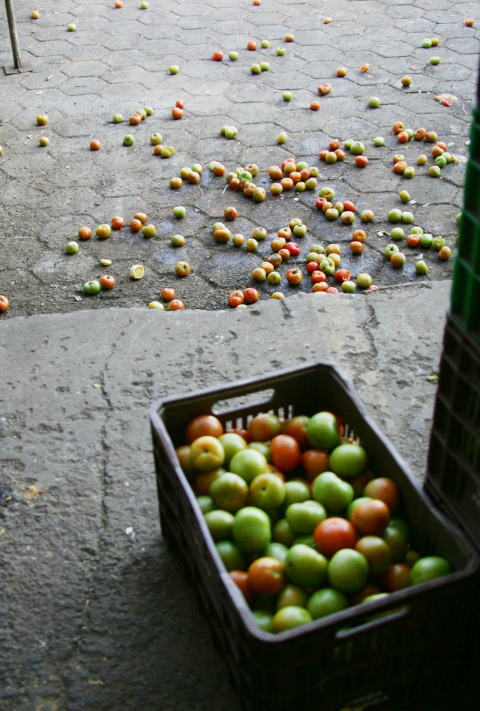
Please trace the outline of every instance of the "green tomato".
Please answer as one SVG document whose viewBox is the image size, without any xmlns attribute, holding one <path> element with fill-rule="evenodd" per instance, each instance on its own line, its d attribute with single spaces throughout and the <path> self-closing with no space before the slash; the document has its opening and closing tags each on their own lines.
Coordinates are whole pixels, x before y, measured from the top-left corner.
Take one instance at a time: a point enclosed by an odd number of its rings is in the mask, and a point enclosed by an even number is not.
<svg viewBox="0 0 480 711">
<path fill-rule="evenodd" d="M 305 608 L 294 606 L 290 606 L 288 607 L 284 607 L 276 613 L 273 619 L 273 632 L 278 633 L 289 630 L 308 623 L 312 621 L 312 618 L 310 614 Z"/>
<path fill-rule="evenodd" d="M 351 139 L 347 139 L 344 143 L 344 149 L 346 150 L 350 150 L 352 145 L 355 142 Z"/>
<path fill-rule="evenodd" d="M 78 252 L 79 250 L 79 246 L 77 242 L 73 241 L 70 242 L 66 244 L 66 253 L 69 254 L 74 254 Z"/>
<path fill-rule="evenodd" d="M 398 241 L 402 240 L 404 238 L 405 234 L 403 229 L 398 227 L 393 229 L 390 235 L 393 240 Z"/>
<path fill-rule="evenodd" d="M 441 173 L 441 169 L 436 165 L 435 166 L 431 166 L 429 169 L 429 173 L 430 177 L 436 178 L 440 177 Z"/>
<path fill-rule="evenodd" d="M 177 247 L 183 246 L 185 243 L 185 237 L 181 235 L 173 235 L 171 238 L 171 242 L 172 246 Z"/>
<path fill-rule="evenodd" d="M 147 116 L 153 115 L 153 108 L 149 106 L 145 106 L 144 109 L 145 112 Z"/>
<path fill-rule="evenodd" d="M 280 543 L 288 549 L 293 543 L 296 537 L 296 533 L 292 529 L 288 521 L 284 518 L 275 523 L 273 527 L 272 536 L 274 543 Z"/>
<path fill-rule="evenodd" d="M 311 417 L 307 426 L 307 437 L 310 444 L 314 447 L 320 449 L 331 449 L 337 445 L 340 439 L 336 417 L 331 412 L 319 412 Z M 328 260 L 322 260 L 322 263 Z M 323 272 L 322 266 L 320 268 Z"/>
<path fill-rule="evenodd" d="M 374 146 L 377 147 L 383 147 L 385 142 L 383 137 L 376 137 L 373 142 Z"/>
<path fill-rule="evenodd" d="M 281 56 L 285 55 L 286 49 L 282 47 L 278 47 L 276 50 L 276 54 L 279 56 Z"/>
<path fill-rule="evenodd" d="M 73 23 L 71 23 L 67 25 L 67 30 L 70 31 L 76 31 L 76 25 Z"/>
<path fill-rule="evenodd" d="M 345 509 L 352 501 L 354 497 L 354 488 L 347 482 L 343 481 L 333 472 L 328 471 L 322 473 L 315 478 L 312 489 L 312 495 L 315 501 L 321 503 L 330 513 L 337 513 Z"/>
<path fill-rule="evenodd" d="M 302 534 L 312 534 L 318 524 L 322 522 L 327 516 L 324 506 L 316 501 L 308 500 L 304 502 L 291 504 L 286 510 L 285 516 L 293 531 Z"/>
<path fill-rule="evenodd" d="M 261 70 L 264 71 L 268 71 L 270 67 L 269 63 L 267 62 L 261 62 L 260 65 Z"/>
<path fill-rule="evenodd" d="M 435 160 L 436 165 L 440 168 L 444 168 L 446 166 L 447 162 L 447 161 L 444 155 L 439 155 L 441 156 L 437 156 Z"/>
<path fill-rule="evenodd" d="M 259 64 L 253 64 L 250 68 L 251 73 L 254 74 L 260 74 L 261 72 L 261 68 Z"/>
<path fill-rule="evenodd" d="M 349 607 L 349 602 L 347 597 L 339 591 L 331 588 L 325 588 L 315 592 L 308 601 L 307 608 L 313 619 L 319 619 L 331 614 L 341 611 Z"/>
<path fill-rule="evenodd" d="M 411 585 L 414 585 L 430 581 L 449 574 L 452 572 L 452 568 L 448 560 L 444 558 L 436 556 L 420 558 L 414 565 L 411 571 L 410 579 Z"/>
<path fill-rule="evenodd" d="M 197 501 L 199 505 L 201 510 L 204 515 L 214 510 L 215 510 L 215 506 L 210 496 L 203 495 L 197 497 Z"/>
<path fill-rule="evenodd" d="M 414 222 L 414 217 L 412 213 L 408 211 L 404 211 L 401 215 L 401 219 L 403 223 L 410 224 Z"/>
<path fill-rule="evenodd" d="M 403 203 L 407 203 L 410 202 L 411 198 L 409 194 L 406 190 L 402 190 L 399 194 L 400 197 Z"/>
<path fill-rule="evenodd" d="M 348 293 L 354 293 L 354 292 L 356 288 L 356 284 L 352 281 L 347 280 L 347 281 L 342 282 L 341 287 L 343 292 Z"/>
<path fill-rule="evenodd" d="M 230 462 L 230 471 L 240 476 L 249 484 L 259 475 L 267 472 L 268 466 L 266 457 L 260 452 L 255 449 L 247 448 L 236 453 L 232 458 Z"/>
<path fill-rule="evenodd" d="M 371 500 L 371 497 L 363 496 L 355 499 L 351 502 L 347 509 L 346 513 L 346 517 L 351 521 L 351 517 L 353 512 L 357 506 L 361 504 Z"/>
<path fill-rule="evenodd" d="M 284 565 L 288 551 L 288 547 L 281 543 L 274 541 L 267 546 L 265 552 L 265 556 L 274 558 L 280 562 Z"/>
<path fill-rule="evenodd" d="M 277 611 L 285 607 L 293 606 L 306 608 L 308 598 L 308 594 L 302 587 L 291 584 L 287 584 L 278 595 L 276 607 Z"/>
<path fill-rule="evenodd" d="M 170 74 L 174 75 L 178 73 L 179 71 L 179 67 L 176 65 L 171 65 L 169 68 L 169 70 Z"/>
<path fill-rule="evenodd" d="M 369 100 L 369 107 L 372 108 L 376 108 L 380 107 L 380 99 L 377 97 L 371 97 Z"/>
<path fill-rule="evenodd" d="M 284 91 L 282 94 L 282 98 L 286 101 L 290 101 L 292 97 L 292 92 L 288 91 Z"/>
<path fill-rule="evenodd" d="M 341 477 L 349 478 L 353 478 L 362 473 L 366 466 L 367 462 L 367 454 L 364 448 L 357 444 L 349 443 L 344 443 L 335 448 L 332 452 L 330 456 L 329 464 L 331 471 Z"/>
<path fill-rule="evenodd" d="M 456 218 L 457 225 L 460 225 L 462 217 L 462 212 L 458 212 L 460 213 L 457 213 Z"/>
<path fill-rule="evenodd" d="M 318 551 L 318 548 L 316 544 L 312 535 L 303 535 L 299 536 L 294 540 L 293 545 L 301 545 L 299 544 L 307 545 L 314 549 Z"/>
<path fill-rule="evenodd" d="M 368 578 L 369 572 L 369 567 L 367 559 L 362 554 L 355 550 L 351 549 L 341 549 L 335 553 L 328 564 L 328 578 L 332 587 L 344 593 L 352 593 L 357 592 L 363 588 Z"/>
<path fill-rule="evenodd" d="M 423 228 L 422 228 L 419 226 L 415 226 L 409 229 L 411 234 L 416 234 L 421 235 L 424 233 Z"/>
<path fill-rule="evenodd" d="M 388 220 L 393 223 L 399 222 L 402 218 L 402 211 L 398 209 L 393 209 L 388 212 Z"/>
<path fill-rule="evenodd" d="M 315 166 L 314 166 L 310 168 L 310 176 L 314 178 L 317 178 L 319 174 L 319 168 Z"/>
<path fill-rule="evenodd" d="M 417 273 L 423 275 L 427 274 L 428 270 L 428 267 L 424 260 L 420 260 L 416 262 L 415 266 Z"/>
<path fill-rule="evenodd" d="M 231 472 L 226 472 L 212 481 L 209 488 L 209 494 L 217 508 L 233 513 L 245 506 L 248 496 L 248 485 L 241 477 Z"/>
<path fill-rule="evenodd" d="M 430 62 L 432 65 L 436 65 L 440 64 L 440 57 L 435 56 L 430 58 Z"/>
<path fill-rule="evenodd" d="M 135 140 L 133 135 L 129 134 L 128 134 L 124 136 L 123 143 L 126 146 L 131 146 L 134 144 Z"/>
<path fill-rule="evenodd" d="M 216 542 L 216 548 L 228 572 L 232 570 L 246 570 L 247 566 L 244 555 L 232 541 L 227 540 Z"/>
<path fill-rule="evenodd" d="M 121 114 L 117 113 L 116 112 L 113 116 L 113 122 L 115 123 L 119 123 L 123 122 L 123 117 Z"/>
<path fill-rule="evenodd" d="M 275 509 L 282 504 L 285 498 L 285 485 L 281 478 L 275 474 L 271 473 L 266 473 L 258 476 L 253 480 L 250 486 L 250 494 L 254 505 L 262 509 L 267 510 Z"/>
<path fill-rule="evenodd" d="M 262 510 L 256 507 L 248 506 L 236 512 L 233 525 L 233 538 L 240 551 L 247 553 L 263 553 L 271 541 L 272 534 L 270 520 L 267 514 Z"/>
<path fill-rule="evenodd" d="M 186 208 L 182 206 L 177 206 L 173 208 L 173 215 L 178 219 L 185 217 L 186 213 Z"/>
<path fill-rule="evenodd" d="M 248 444 L 248 448 L 254 449 L 262 453 L 265 457 L 268 463 L 272 465 L 272 456 L 271 449 L 270 445 L 265 442 L 251 442 Z"/>
<path fill-rule="evenodd" d="M 351 152 L 355 155 L 360 155 L 364 153 L 365 149 L 365 148 L 364 144 L 358 141 L 352 143 L 350 147 Z"/>
<path fill-rule="evenodd" d="M 360 288 L 364 289 L 368 289 L 372 284 L 372 277 L 367 273 L 362 273 L 357 276 L 357 284 Z"/>
<path fill-rule="evenodd" d="M 287 142 L 288 138 L 287 134 L 285 132 L 281 132 L 278 136 L 277 139 L 277 143 L 279 144 L 283 144 Z"/>
<path fill-rule="evenodd" d="M 235 138 L 238 132 L 237 128 L 233 126 L 227 126 L 225 130 L 225 136 L 227 139 L 231 139 Z"/>
<path fill-rule="evenodd" d="M 414 177 L 415 175 L 415 168 L 412 166 L 408 166 L 404 171 L 403 176 L 406 178 L 410 179 Z"/>
<path fill-rule="evenodd" d="M 214 541 L 232 539 L 232 533 L 234 517 L 230 512 L 219 510 L 214 510 L 205 514 L 205 520 Z"/>
<path fill-rule="evenodd" d="M 285 483 L 285 499 L 284 504 L 285 510 L 292 504 L 307 501 L 311 499 L 308 485 L 300 481 L 289 481 Z"/>
<path fill-rule="evenodd" d="M 433 242 L 433 237 L 430 233 L 425 233 L 421 235 L 420 240 L 420 244 L 422 248 L 427 249 L 431 247 Z"/>
<path fill-rule="evenodd" d="M 231 51 L 228 56 L 230 60 L 234 61 L 238 59 L 238 52 L 234 51 Z"/>
<path fill-rule="evenodd" d="M 393 517 L 390 521 L 387 527 L 388 528 L 399 530 L 407 541 L 411 540 L 410 539 L 410 533 L 409 528 L 407 524 L 404 520 L 397 517 Z"/>
<path fill-rule="evenodd" d="M 381 535 L 381 536 L 390 548 L 391 560 L 392 563 L 399 563 L 404 561 L 408 548 L 408 544 L 407 539 L 403 533 L 399 528 L 391 527 L 387 526 Z"/>
<path fill-rule="evenodd" d="M 432 44 L 432 43 L 431 39 L 427 38 L 426 37 L 423 41 L 422 46 L 425 48 L 431 48 Z"/>
<path fill-rule="evenodd" d="M 310 588 L 319 587 L 325 578 L 327 570 L 327 560 L 322 554 L 303 544 L 292 546 L 289 551 L 285 563 L 285 571 L 288 579 L 293 583 L 306 588 Z"/>
<path fill-rule="evenodd" d="M 83 290 L 86 295 L 93 295 L 97 294 L 100 290 L 100 285 L 99 281 L 95 280 L 91 280 L 83 284 Z"/>
<path fill-rule="evenodd" d="M 265 632 L 269 632 L 273 633 L 273 615 L 265 611 L 259 610 L 254 610 L 252 614 L 258 626 L 261 630 Z"/>
<path fill-rule="evenodd" d="M 231 460 L 234 455 L 241 450 L 246 449 L 247 445 L 243 437 L 235 433 L 225 433 L 220 436 L 219 440 L 224 448 L 225 454 L 224 466 L 228 469 Z"/>
<path fill-rule="evenodd" d="M 261 47 L 264 48 L 268 48 L 270 44 L 268 40 L 262 40 L 261 43 Z"/>
<path fill-rule="evenodd" d="M 389 259 L 390 259 L 393 254 L 399 251 L 399 250 L 397 246 L 393 244 L 388 244 L 384 251 L 384 256 Z"/>
<path fill-rule="evenodd" d="M 436 251 L 440 251 L 441 248 L 445 246 L 445 240 L 441 237 L 435 237 L 432 242 L 432 248 Z"/>
</svg>

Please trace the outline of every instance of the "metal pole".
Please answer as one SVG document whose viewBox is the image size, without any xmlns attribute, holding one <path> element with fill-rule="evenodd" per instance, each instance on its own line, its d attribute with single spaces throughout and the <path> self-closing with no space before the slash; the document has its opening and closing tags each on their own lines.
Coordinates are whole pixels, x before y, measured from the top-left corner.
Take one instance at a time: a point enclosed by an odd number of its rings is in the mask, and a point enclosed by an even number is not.
<svg viewBox="0 0 480 711">
<path fill-rule="evenodd" d="M 22 65 L 19 46 L 18 37 L 15 18 L 13 4 L 13 0 L 5 0 L 5 4 L 10 35 L 13 58 L 13 65 L 5 65 L 5 74 L 20 73 L 32 71 L 30 63 L 25 63 Z"/>
<path fill-rule="evenodd" d="M 13 5 L 13 0 L 5 0 L 5 3 L 10 35 L 14 66 L 19 71 L 21 71 L 21 61 L 16 24 Z"/>
</svg>

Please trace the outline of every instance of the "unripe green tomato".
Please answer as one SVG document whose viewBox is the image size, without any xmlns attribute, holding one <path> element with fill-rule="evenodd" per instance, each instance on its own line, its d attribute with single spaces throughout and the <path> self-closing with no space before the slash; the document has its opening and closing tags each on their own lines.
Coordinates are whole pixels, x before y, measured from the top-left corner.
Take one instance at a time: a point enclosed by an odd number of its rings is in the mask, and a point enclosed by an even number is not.
<svg viewBox="0 0 480 711">
<path fill-rule="evenodd" d="M 364 153 L 365 149 L 365 148 L 364 144 L 359 141 L 356 141 L 351 143 L 350 149 L 353 155 L 360 155 Z"/>
<path fill-rule="evenodd" d="M 376 108 L 380 107 L 380 99 L 377 97 L 371 97 L 369 100 L 369 107 L 372 108 Z"/>
<path fill-rule="evenodd" d="M 268 40 L 262 40 L 261 43 L 261 47 L 264 48 L 268 48 L 270 43 L 269 42 Z"/>
<path fill-rule="evenodd" d="M 259 64 L 253 64 L 250 68 L 251 73 L 256 75 L 261 73 L 261 68 Z"/>
<path fill-rule="evenodd" d="M 414 136 L 414 131 L 412 129 L 408 128 L 409 129 L 405 129 L 405 133 L 407 133 L 409 140 L 413 138 Z"/>
<path fill-rule="evenodd" d="M 393 254 L 400 251 L 399 250 L 397 246 L 393 244 L 388 244 L 384 251 L 384 256 L 389 259 L 391 258 L 392 254 Z"/>
<path fill-rule="evenodd" d="M 183 246 L 185 243 L 185 237 L 181 235 L 178 234 L 171 237 L 171 242 L 172 246 L 177 247 Z"/>
<path fill-rule="evenodd" d="M 409 229 L 411 234 L 415 234 L 422 235 L 424 232 L 423 228 L 422 228 L 419 226 L 415 226 Z"/>
<path fill-rule="evenodd" d="M 201 174 L 203 171 L 202 165 L 197 163 L 192 166 L 191 171 Z"/>
<path fill-rule="evenodd" d="M 179 71 L 179 67 L 176 65 L 171 65 L 169 68 L 169 72 L 172 74 L 177 74 Z"/>
<path fill-rule="evenodd" d="M 174 216 L 178 219 L 185 217 L 186 213 L 186 208 L 182 206 L 177 206 L 173 208 L 173 212 Z"/>
<path fill-rule="evenodd" d="M 315 166 L 314 166 L 310 168 L 310 176 L 314 178 L 317 178 L 319 174 L 319 168 Z"/>
<path fill-rule="evenodd" d="M 431 234 L 425 233 L 427 234 L 422 234 L 420 238 L 420 244 L 422 248 L 427 249 L 431 247 L 433 242 L 433 237 Z"/>
<path fill-rule="evenodd" d="M 100 290 L 100 282 L 96 280 L 92 280 L 83 284 L 83 290 L 85 294 L 89 295 L 93 295 L 97 294 Z"/>
<path fill-rule="evenodd" d="M 231 139 L 235 138 L 238 132 L 236 127 L 232 126 L 228 126 L 225 130 L 225 137 L 229 139 Z"/>
<path fill-rule="evenodd" d="M 66 253 L 69 254 L 74 254 L 78 252 L 79 250 L 79 246 L 77 242 L 73 241 L 70 242 L 66 244 Z"/>
<path fill-rule="evenodd" d="M 403 213 L 402 211 L 401 218 L 402 222 L 406 224 L 410 224 L 414 222 L 414 217 L 412 213 L 408 211 L 404 211 Z"/>
<path fill-rule="evenodd" d="M 424 154 L 420 154 L 417 158 L 417 164 L 420 165 L 424 165 L 427 163 L 428 159 L 428 157 Z"/>
<path fill-rule="evenodd" d="M 428 266 L 427 265 L 423 260 L 420 260 L 416 262 L 415 267 L 418 274 L 423 275 L 427 274 L 428 270 Z"/>
<path fill-rule="evenodd" d="M 228 56 L 230 60 L 234 61 L 238 59 L 238 52 L 234 51 L 231 51 Z"/>
<path fill-rule="evenodd" d="M 384 146 L 384 144 L 385 142 L 383 137 L 376 137 L 373 142 L 373 143 L 375 147 L 379 147 Z"/>
<path fill-rule="evenodd" d="M 415 168 L 412 166 L 408 166 L 405 170 L 403 174 L 404 177 L 407 178 L 411 179 L 412 178 L 415 176 Z"/>
<path fill-rule="evenodd" d="M 278 136 L 277 139 L 277 143 L 280 144 L 285 144 L 288 139 L 288 137 L 286 133 L 285 132 L 281 132 Z"/>
<path fill-rule="evenodd" d="M 462 212 L 458 212 L 460 213 L 457 213 L 456 218 L 457 225 L 460 225 L 462 216 Z"/>
<path fill-rule="evenodd" d="M 447 161 L 444 155 L 440 155 L 435 158 L 435 162 L 436 164 L 439 168 L 443 168 L 446 166 L 447 162 Z"/>
<path fill-rule="evenodd" d="M 447 163 L 453 162 L 452 161 L 453 159 L 451 153 L 447 152 L 444 152 L 442 155 L 443 159 L 444 157 Z"/>
<path fill-rule="evenodd" d="M 432 43 L 431 39 L 427 38 L 426 37 L 423 41 L 422 46 L 425 48 L 431 48 L 432 44 Z"/>
<path fill-rule="evenodd" d="M 430 58 L 430 62 L 432 65 L 436 65 L 440 64 L 440 57 L 435 57 L 437 56 Z"/>
<path fill-rule="evenodd" d="M 305 188 L 309 190 L 313 190 L 317 187 L 318 183 L 317 179 L 314 177 L 309 177 L 305 183 Z"/>
<path fill-rule="evenodd" d="M 261 62 L 260 65 L 261 70 L 264 71 L 268 71 L 270 67 L 269 63 L 267 62 Z"/>
<path fill-rule="evenodd" d="M 254 252 L 257 251 L 259 245 L 258 244 L 257 240 L 256 240 L 252 238 L 248 238 L 246 242 L 246 251 L 250 252 Z"/>
<path fill-rule="evenodd" d="M 429 175 L 434 178 L 436 178 L 440 177 L 441 173 L 441 169 L 436 165 L 435 166 L 431 166 L 429 169 Z"/>
<path fill-rule="evenodd" d="M 343 281 L 341 285 L 342 290 L 347 293 L 352 293 L 355 291 L 356 285 L 353 281 Z"/>
<path fill-rule="evenodd" d="M 279 56 L 281 56 L 285 55 L 286 49 L 282 47 L 278 47 L 276 50 L 276 54 Z"/>
<path fill-rule="evenodd" d="M 274 285 L 278 285 L 281 281 L 281 276 L 278 272 L 274 271 L 269 274 L 267 278 L 269 283 Z"/>
<path fill-rule="evenodd" d="M 398 209 L 393 209 L 388 212 L 388 220 L 393 223 L 398 222 L 402 219 L 402 211 Z"/>
<path fill-rule="evenodd" d="M 306 186 L 305 182 L 301 181 L 297 183 L 296 182 L 295 188 L 297 192 L 301 192 L 305 191 L 306 187 Z"/>
<path fill-rule="evenodd" d="M 292 92 L 290 91 L 284 91 L 282 94 L 282 98 L 286 101 L 290 101 L 292 97 Z"/>
<path fill-rule="evenodd" d="M 411 199 L 410 195 L 409 194 L 406 190 L 402 190 L 399 194 L 400 197 L 403 203 L 408 203 Z"/>
<path fill-rule="evenodd" d="M 357 284 L 360 288 L 367 289 L 371 286 L 372 282 L 372 277 L 367 273 L 362 273 L 357 276 Z"/>
<path fill-rule="evenodd" d="M 344 149 L 346 150 L 350 150 L 352 145 L 355 142 L 351 139 L 347 139 L 344 143 Z"/>
<path fill-rule="evenodd" d="M 440 251 L 443 246 L 444 248 L 445 244 L 445 239 L 439 236 L 440 237 L 435 237 L 432 242 L 432 248 L 436 251 Z"/>
<path fill-rule="evenodd" d="M 402 240 L 403 239 L 405 234 L 403 229 L 399 227 L 392 229 L 391 235 L 390 235 L 393 240 L 398 241 Z"/>
</svg>

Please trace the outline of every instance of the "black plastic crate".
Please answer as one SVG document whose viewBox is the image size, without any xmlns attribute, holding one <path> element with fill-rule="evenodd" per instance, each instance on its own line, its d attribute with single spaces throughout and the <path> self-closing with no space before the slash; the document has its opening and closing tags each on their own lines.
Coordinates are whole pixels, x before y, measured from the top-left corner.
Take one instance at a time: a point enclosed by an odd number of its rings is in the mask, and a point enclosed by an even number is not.
<svg viewBox="0 0 480 711">
<path fill-rule="evenodd" d="M 426 489 L 442 506 L 466 533 L 480 551 L 480 348 L 473 338 L 453 315 L 448 314 L 444 338 L 444 344 L 427 466 Z"/>
<path fill-rule="evenodd" d="M 469 627 L 466 610 L 478 567 L 478 559 L 470 543 L 437 511 L 389 442 L 367 414 L 352 385 L 332 363 L 312 363 L 233 384 L 161 400 L 150 408 L 162 531 L 167 542 L 179 552 L 187 576 L 194 582 L 203 611 L 210 623 L 217 644 L 227 661 L 233 682 L 247 711 L 290 711 L 295 707 L 307 711 L 336 711 L 350 705 L 390 709 L 426 709 L 432 693 L 432 676 L 436 691 L 444 698 Z M 397 484 L 415 535 L 414 546 L 423 555 L 441 554 L 450 560 L 455 571 L 447 577 L 400 591 L 380 600 L 352 608 L 301 627 L 276 635 L 260 631 L 240 591 L 230 578 L 218 554 L 191 487 L 176 458 L 175 448 L 183 444 L 185 427 L 194 416 L 214 413 L 226 427 L 245 426 L 256 413 L 270 411 L 287 418 L 299 414 L 311 415 L 322 409 L 334 409 L 348 426 L 348 435 L 358 437 L 369 454 L 369 468 L 377 475 L 389 475 Z M 371 620 L 373 614 L 384 612 L 385 616 Z"/>
</svg>

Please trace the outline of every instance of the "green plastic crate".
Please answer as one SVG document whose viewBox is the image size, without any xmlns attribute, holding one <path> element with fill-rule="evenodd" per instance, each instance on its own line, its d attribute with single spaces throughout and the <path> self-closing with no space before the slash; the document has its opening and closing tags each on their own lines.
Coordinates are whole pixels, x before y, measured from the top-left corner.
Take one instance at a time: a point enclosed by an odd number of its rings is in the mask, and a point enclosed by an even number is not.
<svg viewBox="0 0 480 711">
<path fill-rule="evenodd" d="M 470 333 L 475 338 L 480 341 L 480 110 L 476 107 L 473 111 L 473 119 L 471 129 L 470 157 L 467 166 L 464 195 L 464 203 L 461 222 L 457 256 L 454 269 L 453 278 L 451 311 L 453 315 Z"/>
</svg>

